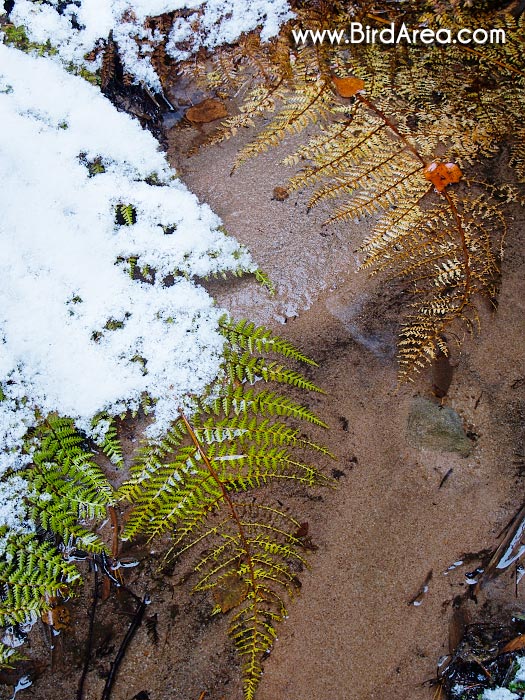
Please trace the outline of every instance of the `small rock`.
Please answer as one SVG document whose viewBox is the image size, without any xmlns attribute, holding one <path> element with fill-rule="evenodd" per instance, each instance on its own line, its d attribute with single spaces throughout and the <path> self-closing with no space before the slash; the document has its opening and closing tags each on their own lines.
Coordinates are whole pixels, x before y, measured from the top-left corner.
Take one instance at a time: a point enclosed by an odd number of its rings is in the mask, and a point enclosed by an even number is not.
<svg viewBox="0 0 525 700">
<path fill-rule="evenodd" d="M 419 397 L 413 401 L 408 418 L 407 427 L 407 436 L 409 444 L 413 447 L 445 452 L 454 452 L 464 457 L 470 456 L 473 445 L 466 435 L 462 425 L 462 421 L 458 413 L 449 407 L 442 407 L 427 399 Z"/>
</svg>

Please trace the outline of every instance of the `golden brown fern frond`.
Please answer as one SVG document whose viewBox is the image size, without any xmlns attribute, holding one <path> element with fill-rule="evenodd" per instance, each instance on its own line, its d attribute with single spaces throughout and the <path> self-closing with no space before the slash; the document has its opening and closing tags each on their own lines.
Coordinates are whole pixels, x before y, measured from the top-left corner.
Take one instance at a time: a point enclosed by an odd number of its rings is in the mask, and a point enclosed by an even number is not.
<svg viewBox="0 0 525 700">
<path fill-rule="evenodd" d="M 333 100 L 332 84 L 329 76 L 319 70 L 316 51 L 305 49 L 300 51 L 295 61 L 294 70 L 295 80 L 293 84 L 285 83 L 283 76 L 275 85 L 257 87 L 252 98 L 243 107 L 243 114 L 240 121 L 227 123 L 228 128 L 238 128 L 239 123 L 253 123 L 253 116 L 274 111 L 278 107 L 277 114 L 271 121 L 256 137 L 253 141 L 240 151 L 236 159 L 235 168 L 251 158 L 278 144 L 285 136 L 302 131 L 311 123 L 315 123 L 327 115 L 331 108 Z"/>
<path fill-rule="evenodd" d="M 510 164 L 515 170 L 520 181 L 525 183 L 525 125 L 523 124 L 516 130 L 515 143 L 511 144 L 511 153 Z"/>
<path fill-rule="evenodd" d="M 332 199 L 335 210 L 328 222 L 358 219 L 380 212 L 382 216 L 362 247 L 364 269 L 407 280 L 416 300 L 400 338 L 400 378 L 405 378 L 438 350 L 447 351 L 441 339 L 445 329 L 458 318 L 471 327 L 478 295 L 494 298 L 498 284 L 501 241 L 506 226 L 500 209 L 477 187 L 456 186 L 467 171 L 508 144 L 509 161 L 522 181 L 525 177 L 525 62 L 521 48 L 525 41 L 525 19 L 502 11 L 493 0 L 482 0 L 473 7 L 461 0 L 425 0 L 419 3 L 369 1 L 328 3 L 322 0 L 297 4 L 295 26 L 302 29 L 347 28 L 353 20 L 381 29 L 391 25 L 433 29 L 451 37 L 450 43 L 411 41 L 386 46 L 376 43 L 293 44 L 286 28 L 277 43 L 281 57 L 270 70 L 265 63 L 272 52 L 258 45 L 242 48 L 236 64 L 245 95 L 241 113 L 229 119 L 215 141 L 256 123 L 259 117 L 271 118 L 253 140 L 239 152 L 235 167 L 309 125 L 318 123 L 318 130 L 283 163 L 302 167 L 289 181 L 287 189 L 312 188 L 308 208 Z M 451 39 L 464 27 L 482 27 L 506 33 L 506 41 L 465 44 Z M 254 58 L 264 53 L 258 64 Z"/>
<path fill-rule="evenodd" d="M 103 51 L 101 70 L 101 88 L 103 92 L 107 90 L 112 80 L 114 79 L 118 62 L 118 54 L 116 45 L 113 39 L 112 31 L 111 31 Z"/>
<path fill-rule="evenodd" d="M 478 295 L 494 298 L 497 290 L 502 239 L 505 228 L 504 216 L 494 202 L 477 189 L 465 187 L 461 197 L 449 188 L 463 176 L 456 164 L 439 162 L 427 163 L 417 148 L 401 129 L 369 100 L 359 93 L 347 113 L 347 120 L 330 125 L 288 160 L 307 159 L 310 164 L 290 180 L 290 188 L 314 185 L 324 179 L 327 183 L 318 188 L 310 198 L 309 207 L 329 198 L 343 199 L 343 203 L 336 209 L 329 222 L 357 219 L 382 210 L 383 215 L 361 249 L 364 256 L 362 266 L 374 273 L 386 273 L 390 278 L 399 277 L 409 282 L 409 288 L 417 301 L 411 305 L 414 309 L 402 329 L 399 346 L 400 379 L 408 378 L 411 370 L 418 369 L 435 356 L 446 328 L 458 318 L 469 324 Z"/>
<path fill-rule="evenodd" d="M 412 371 L 434 358 L 438 349 L 443 350 L 440 341 L 448 327 L 457 320 L 464 321 L 470 329 L 476 315 L 475 304 L 480 295 L 492 300 L 497 294 L 500 272 L 501 250 L 506 227 L 503 215 L 499 207 L 484 194 L 477 194 L 467 187 L 461 196 L 449 191 L 435 204 L 429 206 L 423 201 L 388 212 L 380 221 L 362 248 L 365 258 L 362 266 L 375 272 L 386 272 L 391 277 L 400 277 L 408 281 L 416 301 L 410 305 L 416 310 L 409 315 L 401 330 L 399 344 L 399 375 L 401 380 L 409 378 Z"/>
<path fill-rule="evenodd" d="M 145 25 L 156 39 L 148 42 L 151 47 L 150 60 L 163 89 L 166 90 L 169 84 L 173 62 L 167 52 L 166 48 L 169 38 L 170 31 L 172 27 L 175 13 L 172 12 L 154 17 L 146 18 Z"/>
</svg>

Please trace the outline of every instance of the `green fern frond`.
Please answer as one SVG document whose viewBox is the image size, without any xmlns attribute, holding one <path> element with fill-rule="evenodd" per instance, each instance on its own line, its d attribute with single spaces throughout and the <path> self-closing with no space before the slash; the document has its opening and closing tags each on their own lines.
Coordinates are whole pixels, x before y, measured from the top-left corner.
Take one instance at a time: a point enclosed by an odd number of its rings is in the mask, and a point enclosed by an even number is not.
<svg viewBox="0 0 525 700">
<path fill-rule="evenodd" d="M 241 355 L 230 351 L 226 351 L 226 361 L 224 367 L 227 375 L 231 382 L 239 381 L 242 382 L 246 381 L 253 383 L 261 378 L 267 381 L 275 381 L 280 383 L 292 385 L 302 389 L 324 393 L 319 387 L 299 373 L 275 362 L 265 359 L 257 357 L 253 357 L 248 351 Z"/>
<path fill-rule="evenodd" d="M 46 597 L 63 595 L 71 592 L 72 587 L 80 582 L 80 575 L 75 566 L 67 562 L 55 548 L 46 543 L 39 543 L 34 534 L 10 536 L 5 552 L 0 561 L 0 626 L 25 623 L 36 618 L 47 606 Z"/>
<path fill-rule="evenodd" d="M 315 364 L 297 348 L 263 328 L 245 321 L 235 322 L 223 317 L 219 325 L 226 341 L 222 376 L 210 390 L 210 396 L 195 403 L 191 418 L 182 413 L 162 439 L 145 443 L 131 469 L 130 479 L 120 488 L 119 495 L 134 503 L 122 537 L 128 540 L 141 531 L 151 537 L 171 532 L 172 546 L 168 556 L 179 555 L 190 550 L 196 552 L 197 590 L 210 590 L 215 602 L 215 612 L 233 612 L 230 634 L 243 660 L 245 697 L 252 697 L 260 678 L 262 660 L 275 638 L 275 626 L 286 614 L 285 602 L 292 597 L 298 584 L 293 563 L 306 564 L 297 536 L 301 524 L 283 510 L 265 502 L 263 489 L 282 480 L 307 487 L 331 485 L 331 480 L 322 474 L 314 463 L 318 457 L 332 457 L 325 447 L 307 438 L 296 427 L 287 424 L 286 419 L 306 421 L 321 427 L 327 427 L 308 408 L 274 392 L 259 388 L 259 383 L 271 381 L 314 390 L 318 388 L 293 370 L 274 363 L 266 355 L 278 355 L 304 363 Z M 308 454 L 315 461 L 311 464 L 304 456 Z"/>
<path fill-rule="evenodd" d="M 105 515 L 106 507 L 114 501 L 113 491 L 101 469 L 92 459 L 93 455 L 86 449 L 83 438 L 76 430 L 72 421 L 67 418 L 51 417 L 39 428 L 33 439 L 37 444 L 32 456 L 32 464 L 21 473 L 29 483 L 28 505 L 31 519 L 45 530 L 58 535 L 65 544 L 72 538 L 77 541 L 79 546 L 90 551 L 102 551 L 106 548 L 98 536 L 80 524 L 81 520 L 101 518 Z"/>
<path fill-rule="evenodd" d="M 27 658 L 23 656 L 18 649 L 12 647 L 0 642 L 0 670 L 14 669 L 14 664 Z"/>
<path fill-rule="evenodd" d="M 122 445 L 118 437 L 116 422 L 115 418 L 106 414 L 100 414 L 94 418 L 92 423 L 94 430 L 98 428 L 102 430 L 102 437 L 95 442 L 101 447 L 103 452 L 113 464 L 122 467 L 124 463 L 123 458 L 123 450 Z"/>
<path fill-rule="evenodd" d="M 240 386 L 228 385 L 221 394 L 221 396 L 210 403 L 206 403 L 201 406 L 201 410 L 206 413 L 212 413 L 218 417 L 222 412 L 226 415 L 251 415 L 291 417 L 300 420 L 304 420 L 325 428 L 329 427 L 306 407 L 293 401 L 287 397 L 263 390 L 256 391 Z"/>
<path fill-rule="evenodd" d="M 228 341 L 233 350 L 246 350 L 253 354 L 254 352 L 263 353 L 276 353 L 288 358 L 316 366 L 316 363 L 305 355 L 301 351 L 288 341 L 275 335 L 265 327 L 257 326 L 253 323 L 246 320 L 235 322 L 230 319 L 226 316 L 223 316 L 219 323 L 221 331 Z"/>
<path fill-rule="evenodd" d="M 132 226 L 136 221 L 136 211 L 132 204 L 118 204 L 116 207 L 116 215 L 118 224 L 123 224 L 128 226 Z"/>
<path fill-rule="evenodd" d="M 276 292 L 276 288 L 270 278 L 265 272 L 258 268 L 254 274 L 256 279 L 262 286 L 266 288 L 271 296 L 274 296 Z"/>
</svg>

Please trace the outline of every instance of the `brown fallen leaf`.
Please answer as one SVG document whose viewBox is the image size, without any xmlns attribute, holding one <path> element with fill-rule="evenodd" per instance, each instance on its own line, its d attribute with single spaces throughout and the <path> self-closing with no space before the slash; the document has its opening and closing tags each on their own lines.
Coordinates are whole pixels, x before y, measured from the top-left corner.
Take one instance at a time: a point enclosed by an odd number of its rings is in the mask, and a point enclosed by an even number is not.
<svg viewBox="0 0 525 700">
<path fill-rule="evenodd" d="M 281 202 L 285 200 L 289 197 L 289 193 L 287 189 L 283 187 L 277 186 L 273 189 L 273 194 L 272 199 Z"/>
<path fill-rule="evenodd" d="M 223 102 L 214 98 L 208 98 L 186 110 L 185 116 L 187 120 L 194 124 L 200 124 L 212 122 L 212 121 L 226 117 L 228 113 Z"/>
<path fill-rule="evenodd" d="M 293 536 L 298 539 L 303 538 L 307 536 L 309 531 L 309 524 L 308 522 L 305 522 L 301 523 L 296 531 Z"/>
<path fill-rule="evenodd" d="M 63 605 L 55 605 L 42 613 L 41 618 L 44 623 L 56 630 L 70 630 L 71 615 L 69 609 Z"/>
<path fill-rule="evenodd" d="M 449 654 L 453 655 L 463 638 L 468 624 L 468 619 L 466 614 L 463 609 L 458 608 L 453 611 L 453 613 L 449 623 Z"/>
<path fill-rule="evenodd" d="M 340 78 L 333 75 L 332 80 L 337 92 L 341 97 L 348 98 L 353 96 L 364 89 L 365 85 L 364 81 L 358 78 L 352 77 L 346 77 Z"/>
<path fill-rule="evenodd" d="M 525 648 L 525 634 L 521 634 L 511 640 L 501 649 L 500 654 L 503 654 L 520 650 Z"/>
<path fill-rule="evenodd" d="M 240 577 L 237 573 L 230 573 L 219 581 L 213 590 L 213 597 L 214 601 L 220 608 L 222 613 L 225 613 L 239 605 L 242 601 L 246 599 L 248 592 L 248 586 Z"/>
</svg>

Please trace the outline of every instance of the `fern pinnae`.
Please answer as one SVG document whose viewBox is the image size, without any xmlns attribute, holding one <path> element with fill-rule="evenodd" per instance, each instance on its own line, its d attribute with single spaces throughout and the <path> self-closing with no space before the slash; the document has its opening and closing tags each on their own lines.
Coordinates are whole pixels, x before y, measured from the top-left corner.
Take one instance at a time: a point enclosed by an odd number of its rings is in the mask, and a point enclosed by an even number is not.
<svg viewBox="0 0 525 700">
<path fill-rule="evenodd" d="M 306 407 L 293 401 L 285 396 L 265 390 L 256 391 L 244 385 L 238 386 L 229 384 L 225 389 L 222 395 L 211 402 L 200 405 L 200 410 L 210 415 L 219 416 L 223 411 L 225 415 L 255 415 L 289 417 L 306 421 L 324 428 L 329 427 Z"/>
<path fill-rule="evenodd" d="M 99 537 L 79 523 L 84 519 L 99 519 L 105 516 L 107 506 L 114 501 L 113 491 L 101 469 L 93 460 L 92 455 L 84 446 L 84 439 L 76 430 L 72 421 L 67 418 L 49 417 L 39 429 L 33 439 L 39 442 L 33 453 L 33 463 L 22 472 L 30 486 L 28 500 L 32 519 L 46 530 L 60 536 L 65 544 L 73 537 L 81 547 L 90 551 L 103 551 L 105 547 Z"/>
<path fill-rule="evenodd" d="M 118 436 L 118 432 L 115 418 L 104 413 L 100 413 L 92 422 L 93 429 L 102 428 L 103 434 L 95 442 L 101 447 L 102 451 L 112 463 L 120 467 L 124 466 L 123 453 L 123 448 Z"/>
<path fill-rule="evenodd" d="M 262 382 L 272 381 L 308 389 L 318 388 L 292 369 L 270 360 L 268 356 L 280 355 L 300 362 L 312 364 L 304 354 L 266 329 L 244 322 L 222 320 L 225 343 L 223 372 L 207 396 L 194 403 L 191 412 L 181 412 L 167 439 L 160 439 L 144 446 L 132 467 L 129 481 L 121 487 L 120 494 L 133 504 L 123 535 L 126 540 L 142 531 L 150 538 L 170 532 L 172 544 L 165 558 L 179 557 L 190 550 L 194 552 L 193 567 L 198 577 L 194 590 L 210 590 L 216 603 L 215 612 L 233 610 L 229 633 L 243 660 L 245 697 L 252 697 L 260 678 L 263 658 L 276 634 L 273 626 L 285 616 L 285 599 L 292 597 L 298 585 L 292 562 L 306 563 L 300 542 L 294 535 L 300 528 L 299 522 L 283 510 L 265 502 L 264 492 L 272 484 L 293 483 L 305 486 L 331 486 L 332 482 L 302 455 L 332 457 L 326 448 L 302 435 L 287 419 L 307 421 L 320 427 L 327 427 L 308 408 L 278 393 L 261 388 Z"/>
<path fill-rule="evenodd" d="M 266 381 L 275 381 L 279 383 L 291 385 L 303 389 L 320 393 L 324 393 L 322 389 L 309 380 L 300 373 L 285 366 L 273 361 L 269 361 L 265 358 L 255 357 L 248 352 L 239 355 L 235 352 L 231 351 L 226 351 L 226 359 L 224 367 L 226 373 L 232 383 L 236 381 L 253 383 L 262 378 Z"/>
<path fill-rule="evenodd" d="M 33 533 L 13 535 L 8 541 L 5 555 L 0 561 L 0 584 L 2 588 L 2 599 L 0 603 L 0 626 L 5 627 L 12 624 L 21 624 L 33 621 L 45 607 L 45 596 L 60 596 L 72 591 L 74 585 L 80 583 L 80 574 L 74 565 L 65 561 L 61 554 L 50 544 L 38 542 L 37 537 Z"/>
<path fill-rule="evenodd" d="M 288 358 L 302 362 L 310 365 L 317 366 L 314 360 L 308 357 L 290 342 L 274 334 L 268 329 L 262 326 L 257 326 L 253 323 L 246 320 L 237 321 L 233 321 L 226 316 L 223 316 L 219 323 L 221 331 L 232 347 L 248 351 L 253 354 L 255 351 L 276 353 Z"/>
</svg>

